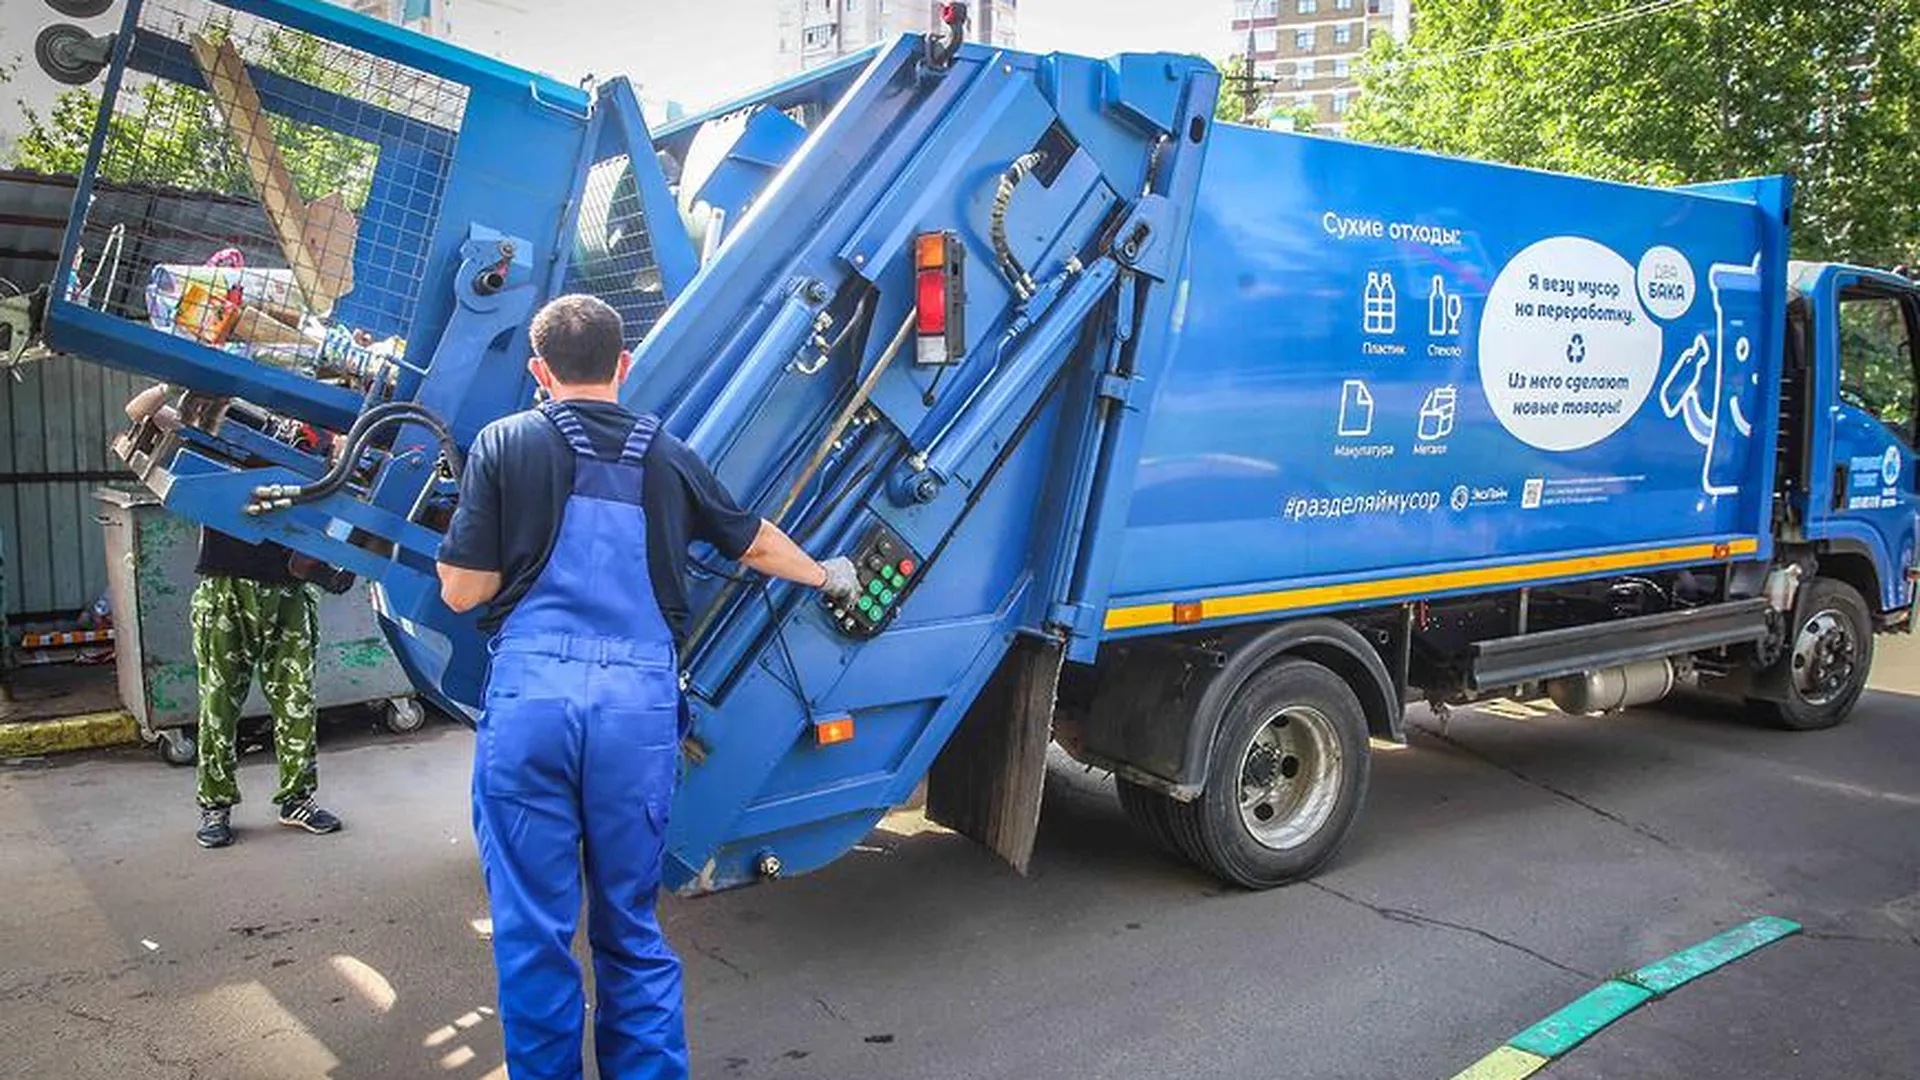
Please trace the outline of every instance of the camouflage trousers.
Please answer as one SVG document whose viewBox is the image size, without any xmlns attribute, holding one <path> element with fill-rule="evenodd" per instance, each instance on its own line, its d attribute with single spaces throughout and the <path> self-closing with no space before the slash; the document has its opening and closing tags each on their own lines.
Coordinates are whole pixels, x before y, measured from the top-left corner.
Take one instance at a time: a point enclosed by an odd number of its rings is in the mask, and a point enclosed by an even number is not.
<svg viewBox="0 0 1920 1080">
<path fill-rule="evenodd" d="M 274 721 L 274 743 L 278 764 L 278 787 L 273 801 L 282 803 L 311 794 L 317 785 L 316 707 L 314 685 L 318 632 L 317 598 L 311 586 L 300 584 L 267 584 L 235 578 L 209 577 L 200 581 L 192 595 L 191 618 L 199 694 L 196 792 L 201 806 L 230 806 L 242 800 L 237 781 L 237 727 L 256 669 Z"/>
</svg>

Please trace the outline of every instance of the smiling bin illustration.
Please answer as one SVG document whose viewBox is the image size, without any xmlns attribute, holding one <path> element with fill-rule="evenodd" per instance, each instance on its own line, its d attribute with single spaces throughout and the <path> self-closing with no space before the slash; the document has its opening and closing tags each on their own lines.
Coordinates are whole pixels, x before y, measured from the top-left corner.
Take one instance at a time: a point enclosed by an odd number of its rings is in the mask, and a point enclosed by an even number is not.
<svg viewBox="0 0 1920 1080">
<path fill-rule="evenodd" d="M 1751 363 L 1754 336 L 1761 330 L 1760 261 L 1757 255 L 1750 265 L 1714 264 L 1707 274 L 1716 316 L 1715 342 L 1709 343 L 1705 334 L 1698 335 L 1677 360 L 1661 384 L 1660 399 L 1665 416 L 1682 418 L 1691 437 L 1706 450 L 1702 467 L 1702 491 L 1711 497 L 1738 494 L 1747 440 L 1753 433 L 1746 402 L 1759 377 Z"/>
</svg>

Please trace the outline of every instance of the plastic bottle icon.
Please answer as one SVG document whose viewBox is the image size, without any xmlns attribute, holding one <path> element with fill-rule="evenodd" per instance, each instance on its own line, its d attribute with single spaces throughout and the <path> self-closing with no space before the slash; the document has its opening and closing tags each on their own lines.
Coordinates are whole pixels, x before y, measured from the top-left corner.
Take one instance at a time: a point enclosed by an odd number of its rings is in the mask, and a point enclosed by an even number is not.
<svg viewBox="0 0 1920 1080">
<path fill-rule="evenodd" d="M 1367 282 L 1364 294 L 1364 332 L 1368 334 L 1387 335 L 1395 333 L 1397 328 L 1397 298 L 1391 273 L 1377 271 L 1368 273 Z"/>
</svg>

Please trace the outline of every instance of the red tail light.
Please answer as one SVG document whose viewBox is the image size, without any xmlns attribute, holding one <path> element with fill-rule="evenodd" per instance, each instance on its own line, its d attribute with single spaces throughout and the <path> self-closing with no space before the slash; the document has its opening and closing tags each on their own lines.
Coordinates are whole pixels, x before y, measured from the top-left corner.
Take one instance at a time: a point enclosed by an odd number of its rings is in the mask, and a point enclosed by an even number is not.
<svg viewBox="0 0 1920 1080">
<path fill-rule="evenodd" d="M 936 335 L 944 337 L 947 325 L 946 283 L 944 274 L 938 270 L 922 270 L 917 272 L 916 295 L 917 317 L 917 332 L 924 336 Z"/>
<path fill-rule="evenodd" d="M 964 310 L 965 299 L 964 280 L 965 248 L 956 234 L 949 232 L 931 232 L 917 235 L 914 245 L 916 324 L 916 362 L 925 365 L 945 365 L 958 363 L 965 355 Z"/>
</svg>

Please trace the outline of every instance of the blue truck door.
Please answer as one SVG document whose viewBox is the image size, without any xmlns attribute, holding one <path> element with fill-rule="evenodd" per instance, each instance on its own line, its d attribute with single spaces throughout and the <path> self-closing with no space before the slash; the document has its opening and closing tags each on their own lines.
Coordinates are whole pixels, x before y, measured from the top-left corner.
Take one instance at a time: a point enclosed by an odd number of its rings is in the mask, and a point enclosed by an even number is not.
<svg viewBox="0 0 1920 1080">
<path fill-rule="evenodd" d="M 1830 448 L 1834 489 L 1830 503 L 1834 537 L 1853 537 L 1877 549 L 1875 562 L 1885 569 L 1878 606 L 1883 612 L 1906 607 L 1914 599 L 1906 571 L 1915 565 L 1916 534 L 1920 529 L 1920 476 L 1916 475 L 1915 443 L 1920 435 L 1920 295 L 1873 275 L 1842 271 L 1831 278 L 1831 303 L 1820 308 L 1834 313 L 1826 341 L 1837 348 L 1838 380 L 1821 397 L 1831 419 Z"/>
</svg>

